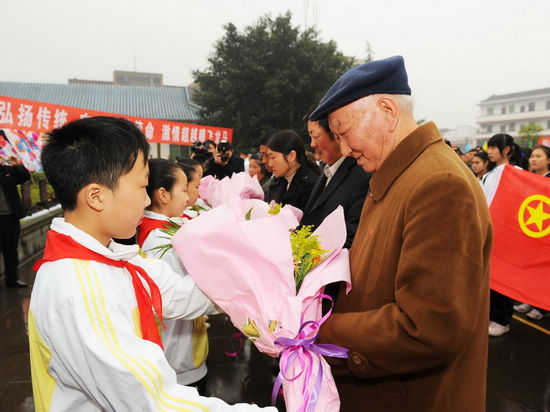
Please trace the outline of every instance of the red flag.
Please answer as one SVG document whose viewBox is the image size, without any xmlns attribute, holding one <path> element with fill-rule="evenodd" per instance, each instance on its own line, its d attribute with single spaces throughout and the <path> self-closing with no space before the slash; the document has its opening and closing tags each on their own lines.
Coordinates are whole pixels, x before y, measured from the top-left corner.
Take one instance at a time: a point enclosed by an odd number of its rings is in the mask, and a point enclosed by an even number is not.
<svg viewBox="0 0 550 412">
<path fill-rule="evenodd" d="M 507 165 L 504 169 L 494 198 L 490 206 L 494 229 L 494 241 L 491 262 L 491 288 L 507 296 L 540 308 L 550 310 L 550 179 Z"/>
</svg>

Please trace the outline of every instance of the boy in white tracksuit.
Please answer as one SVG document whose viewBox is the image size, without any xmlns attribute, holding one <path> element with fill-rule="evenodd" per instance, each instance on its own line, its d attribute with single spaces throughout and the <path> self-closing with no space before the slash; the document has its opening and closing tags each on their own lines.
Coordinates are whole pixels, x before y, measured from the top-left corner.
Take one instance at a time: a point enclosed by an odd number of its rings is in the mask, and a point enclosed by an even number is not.
<svg viewBox="0 0 550 412">
<path fill-rule="evenodd" d="M 143 259 L 138 254 L 138 246 L 118 245 L 111 238 L 127 238 L 133 236 L 149 200 L 146 191 L 148 169 L 147 162 L 149 146 L 144 136 L 134 124 L 124 119 L 104 117 L 94 117 L 75 121 L 53 131 L 42 153 L 43 168 L 65 211 L 65 218 L 53 221 L 43 259 L 37 264 L 39 268 L 32 293 L 29 314 L 29 332 L 31 368 L 36 411 L 248 411 L 261 409 L 249 404 L 228 405 L 219 399 L 200 397 L 195 389 L 177 384 L 175 374 L 166 361 L 155 320 L 155 314 L 168 319 L 196 317 L 212 304 L 200 290 L 178 275 L 165 262 Z"/>
</svg>

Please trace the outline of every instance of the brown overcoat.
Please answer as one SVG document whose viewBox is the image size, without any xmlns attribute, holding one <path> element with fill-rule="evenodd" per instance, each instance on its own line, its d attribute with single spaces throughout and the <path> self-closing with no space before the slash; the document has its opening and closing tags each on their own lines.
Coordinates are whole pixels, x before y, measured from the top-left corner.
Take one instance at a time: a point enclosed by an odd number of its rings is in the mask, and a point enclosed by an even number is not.
<svg viewBox="0 0 550 412">
<path fill-rule="evenodd" d="M 489 269 L 492 234 L 491 219 L 482 189 L 472 173 L 461 160 L 443 141 L 435 125 L 429 123 L 416 129 L 399 144 L 374 174 L 363 208 L 357 233 L 350 252 L 352 289 L 348 297 L 340 292 L 334 313 L 321 328 L 320 341 L 340 345 L 350 349 L 349 359 L 330 362 L 342 402 L 341 411 L 476 412 L 485 410 L 486 376 L 488 345 Z"/>
</svg>

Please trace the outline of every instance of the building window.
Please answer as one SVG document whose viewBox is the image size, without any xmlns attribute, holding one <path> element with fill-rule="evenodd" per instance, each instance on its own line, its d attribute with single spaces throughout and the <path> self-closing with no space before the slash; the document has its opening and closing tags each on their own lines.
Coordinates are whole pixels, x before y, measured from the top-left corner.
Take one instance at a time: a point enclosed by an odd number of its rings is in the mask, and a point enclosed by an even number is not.
<svg viewBox="0 0 550 412">
<path fill-rule="evenodd" d="M 520 107 L 520 112 L 525 112 L 525 107 L 526 106 L 522 105 Z"/>
<path fill-rule="evenodd" d="M 509 113 L 514 113 L 515 109 L 515 105 L 509 105 L 508 110 Z"/>
<path fill-rule="evenodd" d="M 546 110 L 550 110 L 550 100 L 547 100 L 546 103 Z"/>
<path fill-rule="evenodd" d="M 500 132 L 503 133 L 506 131 L 506 127 L 505 125 L 501 125 L 500 128 Z"/>
<path fill-rule="evenodd" d="M 506 107 L 504 106 L 502 107 L 501 108 L 501 114 L 506 114 Z"/>
<path fill-rule="evenodd" d="M 548 120 L 547 123 L 547 129 L 549 129 L 550 131 L 550 120 Z"/>
<path fill-rule="evenodd" d="M 488 107 L 487 110 L 487 114 L 488 116 L 493 115 L 493 107 Z"/>
<path fill-rule="evenodd" d="M 488 125 L 486 126 L 487 130 L 487 133 L 492 133 L 493 129 L 493 126 L 492 125 Z"/>
<path fill-rule="evenodd" d="M 530 102 L 528 105 L 528 111 L 535 111 L 535 104 L 534 102 Z"/>
<path fill-rule="evenodd" d="M 511 131 L 515 131 L 515 123 L 510 123 L 508 126 L 508 130 Z"/>
</svg>

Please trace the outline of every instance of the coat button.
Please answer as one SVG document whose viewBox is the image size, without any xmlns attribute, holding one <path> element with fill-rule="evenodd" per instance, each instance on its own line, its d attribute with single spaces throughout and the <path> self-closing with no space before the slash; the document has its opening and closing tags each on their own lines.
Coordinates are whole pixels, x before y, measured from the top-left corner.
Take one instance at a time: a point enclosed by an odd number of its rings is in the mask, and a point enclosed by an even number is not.
<svg viewBox="0 0 550 412">
<path fill-rule="evenodd" d="M 363 364 L 362 363 L 361 357 L 355 354 L 351 356 L 351 360 L 354 364 L 359 365 Z"/>
</svg>

